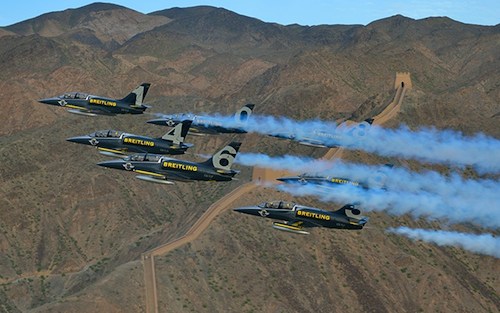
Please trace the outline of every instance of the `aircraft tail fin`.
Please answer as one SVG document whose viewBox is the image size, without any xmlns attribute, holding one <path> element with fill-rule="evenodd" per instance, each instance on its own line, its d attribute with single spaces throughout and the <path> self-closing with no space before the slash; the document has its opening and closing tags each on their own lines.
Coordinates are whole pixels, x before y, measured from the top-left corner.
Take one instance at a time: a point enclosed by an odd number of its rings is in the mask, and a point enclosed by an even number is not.
<svg viewBox="0 0 500 313">
<path fill-rule="evenodd" d="M 242 122 L 246 122 L 252 113 L 255 106 L 255 104 L 246 104 L 240 109 L 236 112 L 234 116 L 237 121 Z"/>
<path fill-rule="evenodd" d="M 201 164 L 208 165 L 220 170 L 231 171 L 231 167 L 238 152 L 241 145 L 241 142 L 231 142 L 222 149 L 215 153 L 211 158 Z"/>
<path fill-rule="evenodd" d="M 386 182 L 391 169 L 393 168 L 393 164 L 389 163 L 388 163 L 386 164 L 385 164 L 370 176 L 367 182 L 369 188 L 385 188 Z"/>
<path fill-rule="evenodd" d="M 122 101 L 130 104 L 131 106 L 142 107 L 143 105 L 144 98 L 145 98 L 151 84 L 149 83 L 143 83 L 135 89 L 125 97 L 119 101 Z"/>
<path fill-rule="evenodd" d="M 161 137 L 161 139 L 166 140 L 172 141 L 175 144 L 179 144 L 183 142 L 184 142 L 186 136 L 192 123 L 192 120 L 184 120 L 171 129 L 171 130 Z"/>
<path fill-rule="evenodd" d="M 365 217 L 360 214 L 362 214 L 360 209 L 357 209 L 354 204 L 353 204 L 350 203 L 345 205 L 336 211 L 334 212 L 343 214 L 349 218 L 349 219 L 360 220 L 366 219 L 367 222 L 369 220 Z"/>
<path fill-rule="evenodd" d="M 374 119 L 372 118 L 368 118 L 366 119 L 350 129 L 347 133 L 354 137 L 352 138 L 359 139 L 367 135 L 374 121 Z"/>
</svg>

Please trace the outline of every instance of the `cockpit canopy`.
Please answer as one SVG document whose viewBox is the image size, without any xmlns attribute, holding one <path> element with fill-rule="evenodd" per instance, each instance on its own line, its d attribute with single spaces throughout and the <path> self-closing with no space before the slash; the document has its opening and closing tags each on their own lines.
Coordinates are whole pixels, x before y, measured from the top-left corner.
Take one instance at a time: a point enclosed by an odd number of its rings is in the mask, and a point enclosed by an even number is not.
<svg viewBox="0 0 500 313">
<path fill-rule="evenodd" d="M 59 96 L 59 98 L 64 99 L 87 99 L 89 95 L 85 93 L 77 92 L 69 92 L 71 93 L 66 93 L 62 95 Z"/>
<path fill-rule="evenodd" d="M 115 138 L 119 138 L 123 133 L 124 132 L 113 130 L 101 130 L 95 132 L 90 135 L 92 137 L 99 137 L 103 138 L 104 137 Z"/>
<path fill-rule="evenodd" d="M 162 155 L 144 153 L 140 153 L 138 154 L 134 154 L 129 156 L 124 159 L 130 161 L 149 162 L 160 162 L 162 158 Z"/>
<path fill-rule="evenodd" d="M 276 201 L 266 202 L 260 204 L 259 207 L 263 208 L 276 209 L 292 210 L 296 204 L 292 202 L 288 202 L 279 200 Z"/>
</svg>

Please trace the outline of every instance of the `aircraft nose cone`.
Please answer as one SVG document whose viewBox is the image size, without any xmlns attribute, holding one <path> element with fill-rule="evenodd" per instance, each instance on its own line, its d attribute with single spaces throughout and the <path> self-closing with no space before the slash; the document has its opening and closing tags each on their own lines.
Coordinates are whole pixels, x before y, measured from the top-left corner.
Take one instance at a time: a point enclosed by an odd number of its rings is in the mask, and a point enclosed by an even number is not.
<svg viewBox="0 0 500 313">
<path fill-rule="evenodd" d="M 276 179 L 284 183 L 291 184 L 306 184 L 307 182 L 307 181 L 300 177 L 294 176 L 290 177 L 282 177 Z"/>
<path fill-rule="evenodd" d="M 164 125 L 166 124 L 164 119 L 155 119 L 147 121 L 147 123 L 158 125 Z"/>
<path fill-rule="evenodd" d="M 147 121 L 147 123 L 164 126 L 167 126 L 172 127 L 178 124 L 179 122 L 179 121 L 169 116 L 165 116 L 159 119 L 155 119 Z"/>
<path fill-rule="evenodd" d="M 279 177 L 281 178 L 277 178 L 276 180 L 287 183 L 294 182 L 298 180 L 298 178 L 296 177 Z"/>
<path fill-rule="evenodd" d="M 45 99 L 41 99 L 37 101 L 44 104 L 55 105 L 60 105 L 59 101 L 61 100 L 58 98 L 43 98 Z"/>
<path fill-rule="evenodd" d="M 265 216 L 265 210 L 261 208 L 257 207 L 252 207 L 252 206 L 250 207 L 242 207 L 234 209 L 233 210 L 233 211 L 241 213 L 243 213 L 256 216 Z M 263 214 L 260 213 L 262 210 Z"/>
<path fill-rule="evenodd" d="M 104 167 L 110 168 L 123 170 L 127 169 L 129 170 L 133 169 L 133 165 L 122 160 L 113 160 L 109 161 L 105 161 L 97 163 L 97 165 Z"/>
<path fill-rule="evenodd" d="M 71 137 L 66 139 L 67 141 L 76 143 L 83 144 L 92 145 L 92 139 L 95 139 L 88 136 L 78 136 L 74 137 Z"/>
</svg>

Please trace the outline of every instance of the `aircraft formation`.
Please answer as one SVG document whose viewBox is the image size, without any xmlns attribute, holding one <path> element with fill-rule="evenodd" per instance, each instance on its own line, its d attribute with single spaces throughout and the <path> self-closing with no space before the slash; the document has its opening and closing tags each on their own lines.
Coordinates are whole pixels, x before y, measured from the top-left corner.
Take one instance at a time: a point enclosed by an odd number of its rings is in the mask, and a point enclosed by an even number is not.
<svg viewBox="0 0 500 313">
<path fill-rule="evenodd" d="M 255 104 L 246 104 L 234 114 L 234 119 L 229 126 L 224 120 L 211 116 L 194 115 L 189 113 L 162 114 L 160 118 L 146 121 L 151 124 L 172 127 L 163 137 L 155 138 L 109 129 L 96 131 L 90 134 L 72 137 L 65 140 L 71 142 L 93 146 L 103 155 L 120 158 L 113 160 L 96 163 L 100 166 L 134 172 L 137 179 L 160 184 L 174 184 L 174 181 L 188 182 L 195 181 L 213 181 L 220 182 L 234 180 L 239 171 L 231 169 L 241 145 L 240 141 L 233 141 L 214 153 L 209 159 L 202 162 L 192 162 L 171 157 L 167 155 L 183 155 L 193 144 L 183 142 L 187 135 L 247 134 L 245 127 L 255 107 Z M 308 234 L 305 228 L 320 227 L 344 229 L 362 229 L 368 220 L 354 204 L 347 204 L 335 211 L 325 210 L 283 201 L 270 201 L 259 205 L 233 209 L 237 212 L 279 220 L 273 223 L 273 228 L 300 234 Z M 68 108 L 68 112 L 86 116 L 130 114 L 143 114 L 150 106 L 143 103 L 151 84 L 143 83 L 122 99 L 116 99 L 79 92 L 71 92 L 55 97 L 40 99 L 41 103 Z M 316 147 L 335 147 L 348 144 L 349 133 L 341 135 L 330 132 L 321 132 L 295 136 L 285 130 L 281 133 L 267 134 L 276 138 L 292 140 L 304 145 Z M 329 187 L 346 184 L 363 188 L 373 188 L 368 183 L 355 181 L 345 178 L 317 175 L 305 173 L 299 176 L 277 178 L 284 183 L 317 184 Z M 373 121 L 368 118 L 349 131 L 367 132 Z"/>
</svg>

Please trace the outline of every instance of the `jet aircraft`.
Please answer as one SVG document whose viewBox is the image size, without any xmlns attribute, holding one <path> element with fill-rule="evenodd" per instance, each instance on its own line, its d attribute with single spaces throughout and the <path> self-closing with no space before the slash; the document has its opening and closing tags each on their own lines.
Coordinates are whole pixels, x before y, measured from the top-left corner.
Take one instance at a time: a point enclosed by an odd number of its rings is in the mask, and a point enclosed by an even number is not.
<svg viewBox="0 0 500 313">
<path fill-rule="evenodd" d="M 369 219 L 361 215 L 361 211 L 352 204 L 347 204 L 335 212 L 301 205 L 292 202 L 278 201 L 272 201 L 270 202 L 265 202 L 257 206 L 242 207 L 234 209 L 234 211 L 251 215 L 279 220 L 282 222 L 273 222 L 272 228 L 300 234 L 309 234 L 304 228 L 321 227 L 343 229 L 362 229 Z"/>
<path fill-rule="evenodd" d="M 177 114 L 165 115 L 159 119 L 154 119 L 146 122 L 153 124 L 172 127 L 173 126 L 184 120 L 189 119 L 193 121 L 192 125 L 190 129 L 190 134 L 197 135 L 203 135 L 212 134 L 210 135 L 225 133 L 247 133 L 242 127 L 230 127 L 224 126 L 224 122 L 218 119 L 213 117 L 197 115 L 186 113 L 181 113 Z M 243 126 L 251 115 L 255 105 L 253 104 L 247 104 L 234 114 L 234 119 Z"/>
<path fill-rule="evenodd" d="M 241 143 L 237 142 L 232 142 L 217 152 L 209 159 L 200 163 L 181 160 L 155 154 L 135 154 L 121 159 L 102 162 L 97 164 L 105 167 L 135 172 L 142 175 L 135 176 L 139 179 L 151 182 L 165 184 L 174 184 L 169 180 L 186 181 L 229 181 L 233 180 L 235 175 L 240 172 L 231 169 L 233 162 L 240 147 Z"/>
<path fill-rule="evenodd" d="M 126 133 L 114 130 L 105 130 L 97 131 L 88 135 L 73 137 L 66 139 L 67 141 L 94 146 L 98 149 L 101 154 L 109 156 L 122 157 L 126 154 L 132 152 L 137 153 L 151 153 L 177 155 L 185 153 L 187 149 L 193 146 L 193 144 L 183 143 L 191 123 L 190 119 L 177 125 L 162 137 L 158 138 L 154 138 Z"/>
<path fill-rule="evenodd" d="M 368 131 L 374 120 L 375 119 L 369 118 L 354 126 L 340 125 L 335 130 L 323 129 L 319 129 L 312 132 L 305 132 L 300 129 L 291 130 L 286 132 L 280 132 L 269 134 L 268 136 L 295 141 L 302 145 L 326 148 L 333 148 L 341 146 L 347 146 L 351 145 L 353 141 L 362 139 Z"/>
<path fill-rule="evenodd" d="M 305 173 L 297 176 L 283 177 L 277 178 L 277 180 L 288 184 L 293 184 L 297 183 L 305 185 L 306 184 L 311 184 L 322 185 L 328 187 L 335 187 L 341 185 L 348 185 L 356 187 L 360 187 L 365 189 L 374 188 L 385 188 L 385 182 L 388 172 L 385 170 L 392 168 L 394 164 L 385 164 L 383 169 L 381 168 L 375 172 L 366 179 L 357 181 L 346 177 L 327 176 L 319 174 L 309 174 Z"/>
<path fill-rule="evenodd" d="M 150 83 L 143 83 L 122 99 L 114 99 L 100 96 L 96 96 L 80 92 L 74 92 L 66 93 L 57 97 L 47 98 L 38 101 L 41 103 L 69 108 L 68 112 L 88 116 L 126 114 L 142 114 L 150 106 L 143 104 L 143 102 L 150 87 Z"/>
<path fill-rule="evenodd" d="M 277 178 L 277 180 L 286 183 L 290 184 L 299 183 L 304 185 L 309 183 L 314 184 L 330 186 L 343 185 L 351 185 L 351 186 L 367 188 L 367 187 L 364 183 L 345 178 L 330 176 L 325 176 L 305 173 L 297 176 L 283 177 Z"/>
</svg>

